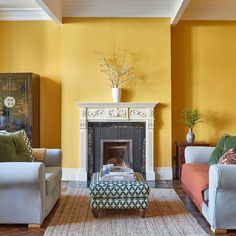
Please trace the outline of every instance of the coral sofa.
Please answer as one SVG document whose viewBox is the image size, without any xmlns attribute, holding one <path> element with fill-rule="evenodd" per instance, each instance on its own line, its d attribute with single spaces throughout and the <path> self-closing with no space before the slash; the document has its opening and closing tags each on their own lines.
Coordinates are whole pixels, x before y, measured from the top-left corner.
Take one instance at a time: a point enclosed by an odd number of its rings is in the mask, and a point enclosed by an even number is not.
<svg viewBox="0 0 236 236">
<path fill-rule="evenodd" d="M 182 167 L 182 173 L 181 180 L 183 188 L 187 192 L 209 223 L 213 231 L 216 232 L 220 230 L 226 231 L 228 229 L 236 229 L 236 169 L 236 165 L 230 165 L 216 164 L 209 166 L 208 162 L 215 147 L 194 147 L 187 147 L 185 150 L 185 163 Z"/>
</svg>

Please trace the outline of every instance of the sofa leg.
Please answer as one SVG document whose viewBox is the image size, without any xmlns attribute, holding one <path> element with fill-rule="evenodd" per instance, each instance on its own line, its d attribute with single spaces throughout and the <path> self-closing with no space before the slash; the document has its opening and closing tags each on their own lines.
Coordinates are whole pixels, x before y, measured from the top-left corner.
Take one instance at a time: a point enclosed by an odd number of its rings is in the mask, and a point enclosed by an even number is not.
<svg viewBox="0 0 236 236">
<path fill-rule="evenodd" d="M 145 216 L 146 209 L 141 209 L 139 210 L 140 212 L 140 217 L 142 218 L 146 217 Z"/>
<path fill-rule="evenodd" d="M 212 232 L 215 234 L 226 234 L 227 232 L 227 230 L 226 229 L 222 229 L 216 228 L 211 227 Z"/>
<path fill-rule="evenodd" d="M 28 224 L 28 228 L 40 228 L 41 226 L 41 224 Z"/>
<path fill-rule="evenodd" d="M 99 209 L 92 209 L 92 211 L 94 218 L 98 218 L 99 213 Z"/>
</svg>

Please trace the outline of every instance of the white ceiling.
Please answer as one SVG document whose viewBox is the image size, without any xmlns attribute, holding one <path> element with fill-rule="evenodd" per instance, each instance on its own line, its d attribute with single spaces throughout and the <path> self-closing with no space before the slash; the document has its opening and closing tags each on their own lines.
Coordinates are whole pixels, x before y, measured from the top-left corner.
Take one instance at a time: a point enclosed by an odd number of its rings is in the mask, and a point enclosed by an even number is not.
<svg viewBox="0 0 236 236">
<path fill-rule="evenodd" d="M 52 20 L 59 24 L 62 22 L 62 17 L 170 17 L 172 24 L 176 24 L 180 20 L 236 20 L 236 0 L 0 0 L 0 20 Z"/>
</svg>

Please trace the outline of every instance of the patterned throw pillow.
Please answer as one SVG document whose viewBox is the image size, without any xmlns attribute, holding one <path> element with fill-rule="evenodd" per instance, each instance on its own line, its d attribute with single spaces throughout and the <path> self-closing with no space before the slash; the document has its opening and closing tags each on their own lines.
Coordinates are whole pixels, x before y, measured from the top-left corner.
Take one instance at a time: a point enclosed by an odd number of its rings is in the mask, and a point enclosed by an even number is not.
<svg viewBox="0 0 236 236">
<path fill-rule="evenodd" d="M 208 162 L 209 165 L 213 165 L 218 163 L 220 158 L 223 154 L 224 150 L 224 146 L 225 140 L 229 135 L 226 134 L 222 136 L 219 141 L 212 153 L 210 158 Z"/>
<path fill-rule="evenodd" d="M 46 148 L 33 148 L 33 151 L 34 161 L 39 162 L 43 162 L 45 157 Z"/>
<path fill-rule="evenodd" d="M 24 131 L 19 131 L 11 133 L 10 133 L 6 131 L 1 131 L 0 134 L 0 162 L 32 162 L 32 155 L 30 151 L 29 145 L 26 144 L 26 138 L 24 135 Z"/>
<path fill-rule="evenodd" d="M 25 131 L 26 130 L 21 130 L 19 131 L 23 134 L 24 140 L 27 146 L 28 150 L 29 151 L 31 160 L 34 161 L 33 151 L 31 145 L 30 141 Z"/>
<path fill-rule="evenodd" d="M 236 135 L 230 135 L 226 134 L 222 136 L 217 145 L 213 151 L 211 155 L 211 157 L 208 163 L 210 164 L 208 165 L 213 165 L 218 163 L 220 158 L 230 149 L 236 149 Z"/>
<path fill-rule="evenodd" d="M 222 156 L 220 159 L 218 163 L 221 164 L 236 164 L 236 149 L 232 149 L 234 148 L 230 149 L 223 155 Z"/>
</svg>

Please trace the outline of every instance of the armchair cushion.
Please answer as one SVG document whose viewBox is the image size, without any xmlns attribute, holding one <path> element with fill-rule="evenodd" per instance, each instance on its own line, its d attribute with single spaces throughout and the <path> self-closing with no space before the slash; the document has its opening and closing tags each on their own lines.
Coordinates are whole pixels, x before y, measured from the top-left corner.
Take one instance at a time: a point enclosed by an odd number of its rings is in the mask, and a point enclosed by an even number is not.
<svg viewBox="0 0 236 236">
<path fill-rule="evenodd" d="M 60 182 L 62 176 L 62 172 L 60 167 L 46 167 L 45 170 L 46 187 L 46 194 L 50 193 Z"/>
<path fill-rule="evenodd" d="M 9 133 L 5 131 L 4 132 L 0 132 L 0 162 L 31 162 L 32 160 L 32 156 L 29 148 L 26 142 L 26 137 L 24 135 L 25 131 L 18 131 L 13 133 Z"/>
</svg>

